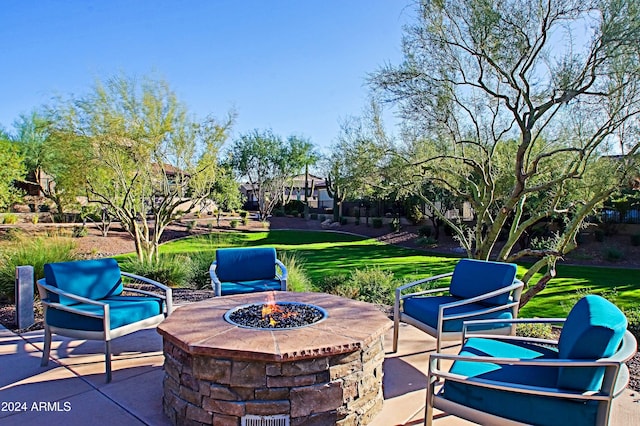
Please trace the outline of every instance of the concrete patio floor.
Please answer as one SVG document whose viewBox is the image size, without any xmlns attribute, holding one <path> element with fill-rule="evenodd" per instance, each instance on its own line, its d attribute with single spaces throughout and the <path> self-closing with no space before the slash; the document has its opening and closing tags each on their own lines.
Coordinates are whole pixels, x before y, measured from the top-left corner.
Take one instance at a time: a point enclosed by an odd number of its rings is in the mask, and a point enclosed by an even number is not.
<svg viewBox="0 0 640 426">
<path fill-rule="evenodd" d="M 162 339 L 154 329 L 143 330 L 113 341 L 113 382 L 105 384 L 103 346 L 101 342 L 69 339 L 54 335 L 51 354 L 53 359 L 47 367 L 40 367 L 43 331 L 35 331 L 17 335 L 0 326 L 0 424 L 25 426 L 50 421 L 54 424 L 79 425 L 94 424 L 143 425 L 169 425 L 162 411 L 162 390 L 163 370 Z M 425 374 L 429 352 L 435 349 L 435 340 L 409 326 L 403 326 L 398 353 L 391 353 L 387 348 L 384 366 L 384 408 L 370 424 L 376 426 L 423 424 L 426 380 Z M 616 400 L 612 413 L 611 426 L 640 425 L 640 394 L 627 390 Z M 437 412 L 435 424 L 441 426 L 472 424 L 458 418 Z M 391 336 L 391 331 L 386 335 L 386 347 L 390 348 Z"/>
</svg>

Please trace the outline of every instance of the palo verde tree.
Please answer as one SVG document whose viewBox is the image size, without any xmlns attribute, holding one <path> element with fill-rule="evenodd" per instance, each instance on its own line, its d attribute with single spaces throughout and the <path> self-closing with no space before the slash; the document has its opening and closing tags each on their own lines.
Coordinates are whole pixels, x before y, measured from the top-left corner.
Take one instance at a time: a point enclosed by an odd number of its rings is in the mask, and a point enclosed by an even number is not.
<svg viewBox="0 0 640 426">
<path fill-rule="evenodd" d="M 157 261 L 160 238 L 167 225 L 193 209 L 210 194 L 217 175 L 217 152 L 226 138 L 233 118 L 220 121 L 210 117 L 200 121 L 194 120 L 166 83 L 148 78 L 139 82 L 134 79 L 119 76 L 97 83 L 93 91 L 86 96 L 73 99 L 66 105 L 60 106 L 53 122 L 55 137 L 69 141 L 81 141 L 90 158 L 84 168 L 89 199 L 106 207 L 110 212 L 134 238 L 137 256 L 142 261 Z"/>
<path fill-rule="evenodd" d="M 535 256 L 539 259 L 522 278 L 528 286 L 522 300 L 523 305 L 546 286 L 555 274 L 557 260 L 576 246 L 575 237 L 587 216 L 614 192 L 627 182 L 631 157 L 638 149 L 637 115 L 640 110 L 640 4 L 633 0 L 538 0 L 441 0 L 418 2 L 416 23 L 407 28 L 403 43 L 405 58 L 403 64 L 386 66 L 371 77 L 372 84 L 386 100 L 397 102 L 415 139 L 397 151 L 406 173 L 411 173 L 414 191 L 428 204 L 433 200 L 420 190 L 425 181 L 436 183 L 471 203 L 477 217 L 476 223 L 469 229 L 450 223 L 470 258 L 514 261 L 524 256 Z M 532 247 L 521 249 L 516 244 L 533 225 L 551 217 L 560 218 L 563 223 L 556 235 Z M 542 277 L 535 282 L 529 282 L 538 271 Z M 501 236 L 507 239 L 503 244 L 497 244 Z"/>
</svg>

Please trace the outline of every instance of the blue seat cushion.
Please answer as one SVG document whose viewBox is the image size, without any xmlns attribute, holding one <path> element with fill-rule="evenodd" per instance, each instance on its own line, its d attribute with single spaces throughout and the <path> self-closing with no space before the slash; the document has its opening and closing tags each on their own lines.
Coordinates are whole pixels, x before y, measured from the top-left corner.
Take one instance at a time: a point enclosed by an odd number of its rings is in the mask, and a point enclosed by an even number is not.
<svg viewBox="0 0 640 426">
<path fill-rule="evenodd" d="M 271 280 L 259 280 L 236 282 L 223 282 L 221 288 L 221 295 L 241 294 L 243 293 L 267 291 L 274 291 L 281 290 L 281 280 L 273 279 Z"/>
<path fill-rule="evenodd" d="M 163 300 L 155 297 L 125 296 L 113 296 L 106 299 L 98 300 L 108 304 L 110 309 L 110 329 L 114 329 L 146 319 L 163 313 Z M 46 321 L 48 325 L 58 327 L 87 331 L 103 331 L 103 323 L 102 319 L 89 317 L 52 308 L 47 308 Z M 101 315 L 103 312 L 102 306 L 92 305 L 83 303 L 73 304 L 73 309 L 78 309 L 84 312 Z"/>
<path fill-rule="evenodd" d="M 276 252 L 274 248 L 268 248 L 261 247 L 257 248 L 229 248 L 216 250 L 216 265 L 215 274 L 221 282 L 235 282 L 273 279 L 276 275 Z"/>
<path fill-rule="evenodd" d="M 516 264 L 470 259 L 461 259 L 455 267 L 450 286 L 450 294 L 459 298 L 468 299 L 506 287 L 513 284 L 516 276 L 517 268 Z M 502 305 L 508 303 L 510 295 L 508 292 L 494 297 L 480 303 L 491 305 Z"/>
<path fill-rule="evenodd" d="M 120 269 L 116 260 L 111 258 L 67 262 L 51 263 L 43 265 L 46 283 L 67 292 L 90 299 L 97 300 L 120 294 L 123 289 Z M 72 305 L 78 302 L 67 297 L 51 294 L 51 301 L 67 305 Z"/>
<path fill-rule="evenodd" d="M 529 424 L 544 425 L 575 424 L 594 424 L 597 411 L 597 404 L 590 402 L 584 402 L 516 393 L 479 387 L 473 383 L 482 379 L 514 384 L 555 388 L 560 369 L 553 367 L 538 367 L 503 365 L 488 363 L 477 363 L 465 361 L 455 361 L 451 368 L 450 372 L 470 377 L 463 383 L 446 380 L 442 392 L 443 397 L 454 402 L 485 412 Z M 459 352 L 463 356 L 485 356 L 526 359 L 555 359 L 559 356 L 554 349 L 523 343 L 513 344 L 490 339 L 470 338 Z"/>
<path fill-rule="evenodd" d="M 559 357 L 569 359 L 594 360 L 612 356 L 619 347 L 627 327 L 627 321 L 625 315 L 613 304 L 600 296 L 588 295 L 577 302 L 571 310 L 563 327 L 558 343 Z M 558 387 L 581 391 L 596 391 L 600 389 L 604 373 L 604 368 L 595 368 L 586 367 L 582 368 L 562 368 L 558 378 Z"/>
<path fill-rule="evenodd" d="M 453 302 L 460 301 L 460 298 L 452 296 L 426 296 L 422 297 L 418 296 L 404 299 L 403 306 L 403 312 L 407 315 L 416 319 L 426 324 L 437 330 L 437 324 L 440 305 Z M 450 320 L 443 322 L 443 332 L 460 332 L 464 321 L 483 319 L 512 319 L 512 312 L 508 309 L 498 311 L 459 319 Z M 466 305 L 445 310 L 445 315 L 465 313 L 487 309 L 487 305 L 476 303 Z M 491 325 L 491 328 L 503 328 L 505 324 L 498 323 Z"/>
</svg>

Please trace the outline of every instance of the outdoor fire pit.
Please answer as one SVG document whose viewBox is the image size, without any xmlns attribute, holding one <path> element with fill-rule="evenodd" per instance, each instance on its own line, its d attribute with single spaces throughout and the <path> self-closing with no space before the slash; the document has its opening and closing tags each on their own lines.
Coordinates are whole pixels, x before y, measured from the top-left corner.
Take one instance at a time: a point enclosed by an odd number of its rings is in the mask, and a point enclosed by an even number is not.
<svg viewBox="0 0 640 426">
<path fill-rule="evenodd" d="M 381 410 L 383 399 L 382 389 L 383 335 L 391 326 L 391 321 L 374 305 L 321 293 L 271 292 L 272 300 L 266 300 L 267 292 L 220 297 L 184 306 L 178 309 L 157 328 L 164 340 L 165 370 L 163 404 L 165 413 L 174 424 L 199 423 L 229 425 L 272 425 L 276 426 L 312 424 L 366 424 Z"/>
</svg>

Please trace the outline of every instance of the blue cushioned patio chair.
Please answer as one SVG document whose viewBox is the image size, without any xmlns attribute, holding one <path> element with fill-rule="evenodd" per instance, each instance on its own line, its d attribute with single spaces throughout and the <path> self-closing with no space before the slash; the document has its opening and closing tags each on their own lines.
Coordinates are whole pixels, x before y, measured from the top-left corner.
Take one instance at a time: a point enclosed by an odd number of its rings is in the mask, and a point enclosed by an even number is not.
<svg viewBox="0 0 640 426">
<path fill-rule="evenodd" d="M 51 345 L 51 334 L 55 334 L 75 338 L 93 340 L 103 340 L 105 344 L 106 381 L 111 382 L 111 340 L 138 330 L 159 324 L 172 310 L 172 289 L 149 279 L 121 271 L 115 259 L 100 259 L 45 264 L 44 268 L 45 278 L 37 281 L 37 285 L 44 310 L 44 320 L 45 334 L 43 355 L 41 365 L 45 367 L 48 363 Z M 123 286 L 123 277 L 158 288 L 164 294 L 157 294 L 147 291 Z M 127 291 L 128 295 L 122 295 L 123 291 Z"/>
<path fill-rule="evenodd" d="M 461 259 L 452 272 L 412 282 L 399 287 L 395 290 L 393 352 L 397 351 L 400 325 L 401 321 L 410 324 L 436 338 L 436 349 L 439 353 L 443 341 L 461 341 L 463 321 L 477 319 L 516 319 L 519 306 L 520 297 L 524 284 L 516 278 L 516 264 L 468 259 Z M 427 286 L 446 277 L 451 277 L 450 287 L 419 291 L 403 295 L 403 291 L 419 286 Z M 516 331 L 514 326 L 499 323 L 490 325 L 492 334 L 512 334 Z"/>
<path fill-rule="evenodd" d="M 209 271 L 215 296 L 278 290 L 287 291 L 287 270 L 283 263 L 276 258 L 276 252 L 274 248 L 260 248 L 228 248 L 216 250 L 216 259 L 211 265 Z M 276 267 L 280 268 L 280 274 L 277 273 Z"/>
<path fill-rule="evenodd" d="M 629 371 L 624 362 L 631 358 L 637 350 L 637 341 L 627 329 L 627 321 L 623 313 L 613 304 L 599 296 L 590 295 L 583 298 L 574 306 L 566 319 L 515 319 L 514 323 L 532 322 L 563 323 L 558 341 L 522 337 L 477 335 L 472 332 L 465 334 L 462 347 L 458 355 L 432 354 L 429 361 L 428 383 L 425 424 L 431 425 L 434 407 L 446 412 L 480 424 L 593 425 L 608 425 L 613 398 L 620 394 L 629 382 Z M 437 365 L 440 360 L 454 361 L 448 372 L 440 370 Z M 434 393 L 436 381 L 443 384 L 438 393 Z M 470 321 L 465 326 L 478 322 L 505 321 L 501 320 Z"/>
</svg>

